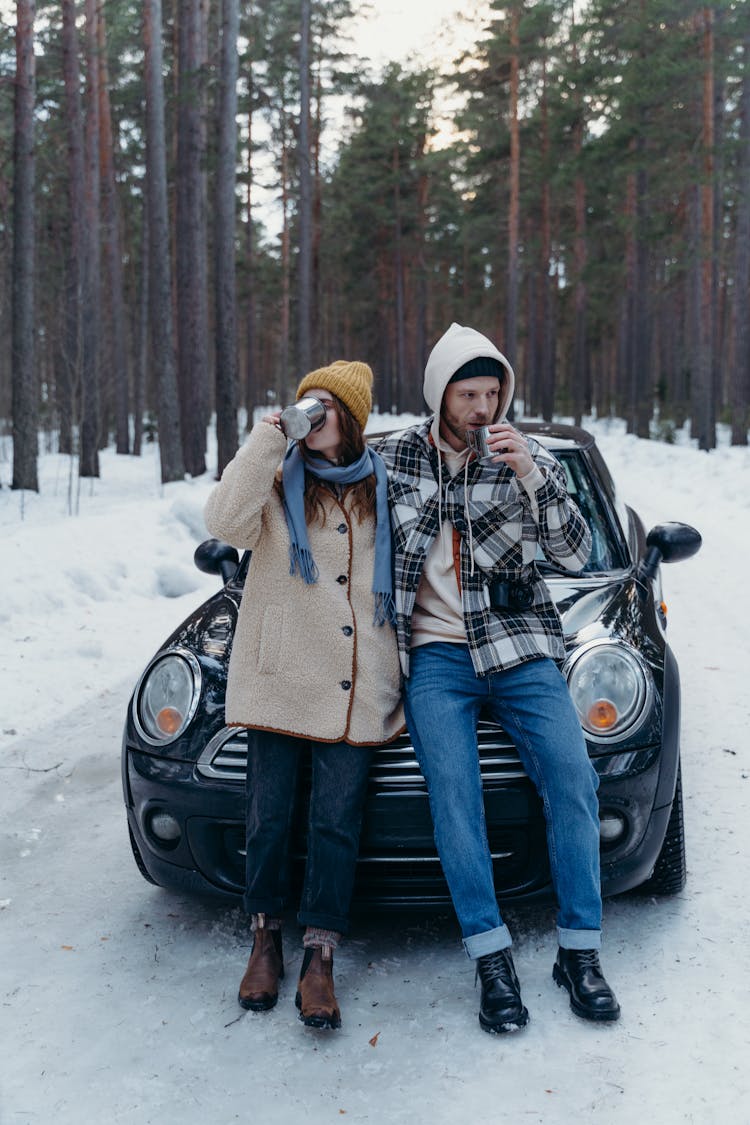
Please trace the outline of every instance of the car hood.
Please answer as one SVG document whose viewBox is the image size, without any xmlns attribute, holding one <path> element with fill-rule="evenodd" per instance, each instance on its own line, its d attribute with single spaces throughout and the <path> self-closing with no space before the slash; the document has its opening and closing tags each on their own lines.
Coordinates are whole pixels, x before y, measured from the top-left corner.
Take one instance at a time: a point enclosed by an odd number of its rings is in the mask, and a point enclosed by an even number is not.
<svg viewBox="0 0 750 1125">
<path fill-rule="evenodd" d="M 630 574 L 619 578 L 606 577 L 602 578 L 591 577 L 574 579 L 545 576 L 545 580 L 560 614 L 567 646 L 569 647 L 595 637 L 611 636 L 627 641 L 637 647 L 644 644 L 644 608 L 634 579 Z"/>
</svg>

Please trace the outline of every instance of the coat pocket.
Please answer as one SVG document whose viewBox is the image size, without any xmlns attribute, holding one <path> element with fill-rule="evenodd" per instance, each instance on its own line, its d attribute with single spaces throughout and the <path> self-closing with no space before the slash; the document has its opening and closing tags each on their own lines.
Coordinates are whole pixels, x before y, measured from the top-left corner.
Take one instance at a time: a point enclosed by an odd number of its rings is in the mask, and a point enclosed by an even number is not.
<svg viewBox="0 0 750 1125">
<path fill-rule="evenodd" d="M 284 627 L 284 607 L 277 605 L 269 605 L 264 608 L 261 622 L 257 666 L 259 674 L 275 674 L 279 669 L 281 658 Z"/>
</svg>

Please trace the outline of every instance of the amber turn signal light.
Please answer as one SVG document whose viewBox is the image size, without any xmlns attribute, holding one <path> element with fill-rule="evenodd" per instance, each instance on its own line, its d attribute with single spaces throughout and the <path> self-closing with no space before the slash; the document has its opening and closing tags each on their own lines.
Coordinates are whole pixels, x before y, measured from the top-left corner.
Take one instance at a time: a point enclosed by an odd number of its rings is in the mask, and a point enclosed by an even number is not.
<svg viewBox="0 0 750 1125">
<path fill-rule="evenodd" d="M 602 699 L 594 702 L 589 709 L 587 717 L 592 729 L 601 730 L 609 730 L 614 726 L 617 720 L 618 716 L 616 707 L 609 700 Z"/>
<path fill-rule="evenodd" d="M 160 730 L 167 734 L 173 734 L 178 730 L 182 721 L 182 717 L 178 711 L 172 707 L 166 707 L 159 711 L 156 717 L 156 722 Z"/>
</svg>

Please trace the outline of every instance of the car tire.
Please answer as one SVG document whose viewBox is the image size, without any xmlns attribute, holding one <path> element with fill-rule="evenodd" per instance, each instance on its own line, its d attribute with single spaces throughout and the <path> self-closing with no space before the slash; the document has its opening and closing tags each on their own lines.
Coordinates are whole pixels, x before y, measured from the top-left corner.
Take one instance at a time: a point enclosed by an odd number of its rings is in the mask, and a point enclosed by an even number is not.
<svg viewBox="0 0 750 1125">
<path fill-rule="evenodd" d="M 131 848 L 137 866 L 141 874 L 145 880 L 155 886 L 159 885 L 150 874 L 145 864 L 133 834 L 132 829 L 128 825 L 128 830 Z"/>
<path fill-rule="evenodd" d="M 678 893 L 684 888 L 686 880 L 686 862 L 683 805 L 681 778 L 681 769 L 678 764 L 675 792 L 665 837 L 651 877 L 637 889 L 641 893 L 660 895 L 672 895 Z"/>
</svg>

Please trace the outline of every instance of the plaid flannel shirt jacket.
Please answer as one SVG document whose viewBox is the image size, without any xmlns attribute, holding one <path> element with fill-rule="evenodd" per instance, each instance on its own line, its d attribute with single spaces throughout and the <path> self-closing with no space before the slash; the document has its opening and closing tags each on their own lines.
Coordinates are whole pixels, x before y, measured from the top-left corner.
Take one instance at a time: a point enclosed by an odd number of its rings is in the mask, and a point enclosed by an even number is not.
<svg viewBox="0 0 750 1125">
<path fill-rule="evenodd" d="M 590 530 L 567 491 L 564 472 L 558 461 L 536 441 L 529 439 L 530 453 L 545 481 L 536 493 L 537 519 L 525 489 L 518 483 L 514 471 L 501 463 L 469 462 L 466 497 L 463 471 L 452 477 L 444 470 L 442 507 L 438 495 L 438 452 L 430 438 L 431 417 L 427 421 L 381 440 L 377 447 L 387 466 L 393 542 L 394 584 L 399 652 L 403 674 L 408 677 L 412 611 L 427 554 L 440 529 L 440 517 L 447 518 L 460 535 L 460 584 L 467 641 L 476 674 L 482 677 L 543 656 L 562 661 L 565 653 L 560 619 L 548 589 L 535 566 L 538 544 L 548 559 L 574 573 L 584 566 L 591 548 Z M 530 582 L 534 600 L 528 609 L 492 609 L 488 586 L 493 580 Z M 474 574 L 472 569 L 466 521 L 470 517 L 473 544 Z"/>
</svg>

